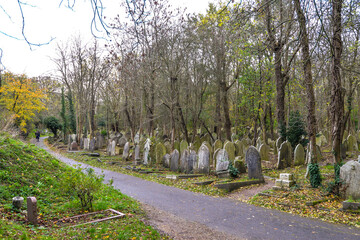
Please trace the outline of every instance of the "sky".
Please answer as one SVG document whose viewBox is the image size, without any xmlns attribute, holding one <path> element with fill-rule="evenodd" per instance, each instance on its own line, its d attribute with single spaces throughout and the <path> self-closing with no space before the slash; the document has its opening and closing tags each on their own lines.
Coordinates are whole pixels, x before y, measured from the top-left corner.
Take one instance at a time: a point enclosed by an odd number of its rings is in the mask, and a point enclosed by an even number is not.
<svg viewBox="0 0 360 240">
<path fill-rule="evenodd" d="M 2 50 L 2 69 L 18 74 L 26 74 L 30 77 L 55 74 L 55 67 L 51 59 L 56 57 L 56 48 L 57 44 L 63 44 L 75 36 L 81 36 L 86 42 L 91 41 L 93 37 L 90 29 L 92 17 L 92 10 L 89 0 L 75 0 L 75 6 L 73 9 L 66 8 L 65 4 L 68 0 L 63 0 L 62 6 L 58 7 L 62 0 L 22 0 L 28 4 L 23 6 L 23 11 L 25 22 L 25 35 L 30 42 L 37 44 L 43 44 L 39 47 L 35 46 L 31 47 L 22 39 L 22 20 L 19 8 L 16 0 L 0 0 L 0 47 Z M 215 0 L 169 0 L 170 4 L 176 7 L 186 7 L 188 12 L 205 13 L 208 4 Z M 124 15 L 124 9 L 121 8 L 120 4 L 123 0 L 102 0 L 105 7 L 104 14 L 109 20 L 117 15 Z"/>
</svg>

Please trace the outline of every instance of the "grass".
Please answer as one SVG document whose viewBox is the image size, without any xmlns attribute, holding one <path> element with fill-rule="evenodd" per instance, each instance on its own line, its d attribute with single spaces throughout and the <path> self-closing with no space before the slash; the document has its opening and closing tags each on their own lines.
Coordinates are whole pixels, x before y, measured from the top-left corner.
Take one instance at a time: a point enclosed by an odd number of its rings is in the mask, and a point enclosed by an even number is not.
<svg viewBox="0 0 360 240">
<path fill-rule="evenodd" d="M 100 189 L 94 196 L 93 210 L 97 211 L 111 208 L 126 214 L 124 218 L 76 227 L 62 227 L 56 222 L 60 219 L 84 213 L 77 196 L 65 191 L 63 187 L 65 173 L 75 171 L 57 160 L 49 154 L 33 145 L 13 139 L 6 135 L 0 134 L 0 239 L 108 239 L 167 239 L 150 226 L 146 225 L 142 220 L 145 215 L 138 202 L 123 194 L 111 186 L 103 184 Z M 36 196 L 39 218 L 39 226 L 34 226 L 28 223 L 25 216 L 26 200 L 30 196 Z M 12 199 L 15 195 L 24 197 L 25 205 L 20 210 L 12 208 Z"/>
</svg>

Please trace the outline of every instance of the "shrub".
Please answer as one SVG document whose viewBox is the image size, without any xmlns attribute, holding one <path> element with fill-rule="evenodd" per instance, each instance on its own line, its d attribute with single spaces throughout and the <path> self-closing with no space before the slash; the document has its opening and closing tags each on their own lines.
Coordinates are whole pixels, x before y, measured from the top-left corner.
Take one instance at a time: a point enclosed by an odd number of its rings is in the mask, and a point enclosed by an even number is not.
<svg viewBox="0 0 360 240">
<path fill-rule="evenodd" d="M 57 131 L 61 129 L 62 127 L 62 126 L 59 121 L 56 117 L 50 116 L 51 117 L 47 117 L 44 122 L 47 128 L 53 133 L 55 138 L 57 137 Z"/>
<path fill-rule="evenodd" d="M 305 125 L 299 112 L 300 111 L 290 112 L 289 122 L 287 131 L 286 136 L 293 148 L 295 148 L 297 144 L 302 143 L 304 146 L 305 142 L 303 143 L 301 142 L 302 136 L 306 136 L 307 134 L 306 130 L 305 129 Z"/>
<path fill-rule="evenodd" d="M 230 176 L 235 178 L 236 177 L 238 176 L 239 172 L 239 170 L 233 166 L 233 165 L 230 161 L 229 166 L 229 170 Z"/>
<path fill-rule="evenodd" d="M 103 176 L 98 176 L 95 174 L 93 169 L 89 168 L 86 169 L 86 175 L 81 172 L 82 168 L 79 168 L 66 174 L 64 180 L 63 185 L 64 183 L 64 188 L 71 196 L 75 195 L 79 198 L 82 209 L 87 210 L 93 210 L 93 204 L 94 196 L 101 188 L 103 180 Z"/>
<path fill-rule="evenodd" d="M 340 196 L 341 195 L 341 191 L 344 190 L 342 185 L 342 181 L 340 179 L 340 167 L 344 164 L 342 163 L 339 164 L 335 163 L 334 166 L 335 177 L 334 181 L 329 182 L 327 187 L 326 190 L 329 193 L 331 193 L 335 195 Z"/>
<path fill-rule="evenodd" d="M 319 167 L 317 163 L 311 163 L 308 165 L 310 177 L 310 183 L 313 188 L 316 188 L 320 186 L 322 181 L 321 174 L 320 176 L 320 171 Z"/>
</svg>

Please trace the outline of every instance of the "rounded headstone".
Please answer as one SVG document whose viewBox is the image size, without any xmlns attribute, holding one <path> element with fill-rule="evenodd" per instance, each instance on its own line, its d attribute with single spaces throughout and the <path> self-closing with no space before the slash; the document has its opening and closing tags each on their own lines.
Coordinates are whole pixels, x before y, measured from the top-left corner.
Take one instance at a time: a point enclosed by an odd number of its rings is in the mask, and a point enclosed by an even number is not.
<svg viewBox="0 0 360 240">
<path fill-rule="evenodd" d="M 262 180 L 263 178 L 261 164 L 261 160 L 260 155 L 258 151 L 255 147 L 251 146 L 250 146 L 247 151 L 246 153 L 245 160 L 247 166 L 248 174 L 249 179 L 257 179 Z"/>
<path fill-rule="evenodd" d="M 304 165 L 305 161 L 305 152 L 304 147 L 300 144 L 298 144 L 295 149 L 294 152 L 294 165 L 297 166 Z"/>
<path fill-rule="evenodd" d="M 207 146 L 203 144 L 200 148 L 198 152 L 197 160 L 197 164 L 196 168 L 197 172 L 205 174 L 209 174 L 210 168 L 210 152 Z"/>
</svg>

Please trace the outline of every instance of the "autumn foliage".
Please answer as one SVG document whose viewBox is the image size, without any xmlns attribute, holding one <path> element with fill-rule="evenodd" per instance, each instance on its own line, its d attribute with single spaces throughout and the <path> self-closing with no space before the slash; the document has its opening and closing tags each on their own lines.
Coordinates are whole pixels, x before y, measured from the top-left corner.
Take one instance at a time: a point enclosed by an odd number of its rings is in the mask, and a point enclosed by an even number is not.
<svg viewBox="0 0 360 240">
<path fill-rule="evenodd" d="M 36 84 L 30 79 L 24 75 L 17 75 L 7 72 L 3 76 L 3 85 L 0 89 L 0 104 L 5 108 L 12 113 L 14 118 L 19 124 L 20 129 L 24 132 L 27 132 L 27 123 L 34 118 L 36 112 L 39 112 L 46 109 L 45 105 L 43 101 L 46 97 L 46 95 L 42 89 L 38 88 Z"/>
</svg>

